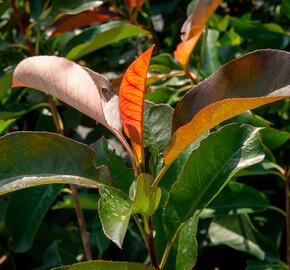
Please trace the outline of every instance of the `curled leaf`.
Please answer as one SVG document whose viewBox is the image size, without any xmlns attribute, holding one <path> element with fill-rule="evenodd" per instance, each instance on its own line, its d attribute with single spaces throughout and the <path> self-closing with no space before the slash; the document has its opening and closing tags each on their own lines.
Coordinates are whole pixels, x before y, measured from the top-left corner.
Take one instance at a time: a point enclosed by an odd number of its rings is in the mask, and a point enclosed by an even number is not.
<svg viewBox="0 0 290 270">
<path fill-rule="evenodd" d="M 181 38 L 182 42 L 178 44 L 178 45 L 174 53 L 174 57 L 184 66 L 187 66 L 191 53 L 195 46 L 203 30 L 203 29 L 209 18 L 214 12 L 217 8 L 221 2 L 221 0 L 198 0 L 192 13 L 187 19 L 182 27 L 181 32 Z"/>
<path fill-rule="evenodd" d="M 85 114 L 94 119 L 113 131 L 118 133 L 121 129 L 118 107 L 116 105 L 118 98 L 111 86 L 110 82 L 103 76 L 89 69 L 83 67 L 75 63 L 64 58 L 53 56 L 34 56 L 26 59 L 19 63 L 14 72 L 12 87 L 30 87 L 40 90 L 57 98 L 70 105 Z"/>
<path fill-rule="evenodd" d="M 144 102 L 144 98 L 146 87 L 146 81 L 150 60 L 154 46 L 153 45 L 130 65 L 123 76 L 120 88 L 119 95 L 119 105 L 120 113 L 124 130 L 126 134 L 131 140 L 135 154 L 136 162 L 144 167 L 143 138 L 143 122 Z"/>
<path fill-rule="evenodd" d="M 167 148 L 164 155 L 165 166 L 169 166 L 182 151 L 189 145 L 206 131 L 214 127 L 223 121 L 235 116 L 241 113 L 269 103 L 284 99 L 290 96 L 290 53 L 276 50 L 259 50 L 229 62 L 221 67 L 217 72 L 204 81 L 199 84 L 186 94 L 181 100 L 175 110 L 173 118 L 173 136 L 171 142 Z"/>
</svg>

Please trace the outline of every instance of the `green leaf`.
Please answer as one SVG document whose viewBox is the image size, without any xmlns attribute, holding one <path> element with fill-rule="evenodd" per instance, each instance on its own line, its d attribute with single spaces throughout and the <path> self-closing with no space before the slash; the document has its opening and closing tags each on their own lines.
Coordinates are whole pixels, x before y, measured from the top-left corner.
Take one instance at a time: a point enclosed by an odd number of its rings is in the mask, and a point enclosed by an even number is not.
<svg viewBox="0 0 290 270">
<path fill-rule="evenodd" d="M 148 217 L 152 216 L 157 209 L 159 205 L 161 197 L 161 189 L 158 187 L 151 188 L 151 184 L 152 184 L 154 180 L 152 176 L 148 174 L 140 174 L 137 179 L 135 191 L 134 202 L 133 200 L 132 213 L 135 214 L 141 214 Z"/>
<path fill-rule="evenodd" d="M 223 188 L 233 175 L 243 168 L 262 161 L 264 157 L 263 149 L 260 143 L 258 133 L 258 129 L 254 127 L 246 125 L 241 126 L 235 124 L 224 127 L 218 131 L 213 133 L 208 137 L 202 141 L 200 147 L 192 153 L 186 162 L 178 179 L 174 184 L 171 189 L 169 198 L 165 206 L 164 213 L 164 225 L 169 239 L 172 238 L 182 223 L 186 222 L 197 210 L 200 210 L 207 206 Z"/>
<path fill-rule="evenodd" d="M 248 261 L 247 262 L 247 266 L 245 270 L 287 270 L 289 269 L 286 264 L 281 261 L 277 260 L 265 261 L 258 261 L 250 260 Z"/>
<path fill-rule="evenodd" d="M 135 263 L 131 262 L 122 262 L 102 261 L 91 261 L 87 262 L 84 262 L 71 265 L 65 266 L 59 268 L 55 268 L 52 270 L 155 270 L 152 267 L 144 264 Z"/>
<path fill-rule="evenodd" d="M 106 181 L 106 174 L 103 167 L 96 169 L 94 162 L 96 153 L 88 146 L 56 134 L 41 132 L 15 132 L 0 138 L 0 147 L 1 151 L 0 164 L 0 195 L 17 190 L 29 187 L 46 184 L 61 183 L 75 184 L 87 187 L 97 188 Z"/>
<path fill-rule="evenodd" d="M 158 105 L 148 101 L 145 101 L 144 118 L 144 147 L 149 147 L 151 153 L 156 153 L 161 152 L 164 148 L 169 142 L 171 137 L 171 132 L 172 122 L 173 110 L 170 106 L 163 104 L 158 104 Z"/>
<path fill-rule="evenodd" d="M 30 9 L 30 13 L 32 18 L 37 20 L 40 16 L 43 10 L 45 4 L 45 0 L 29 0 Z"/>
<path fill-rule="evenodd" d="M 84 31 L 69 42 L 70 50 L 66 53 L 66 58 L 73 60 L 77 59 L 96 50 L 115 43 L 127 38 L 142 35 L 150 35 L 147 31 L 138 26 L 122 22 L 111 22 L 96 26 L 88 30 L 91 33 L 88 35 L 88 32 Z M 84 39 L 85 36 L 89 36 L 90 39 Z M 72 44 L 78 44 L 74 47 L 72 47 Z M 69 50 L 65 47 L 65 51 Z"/>
<path fill-rule="evenodd" d="M 128 198 L 126 194 L 119 190 L 114 188 L 109 188 L 105 187 L 100 189 L 100 193 L 101 197 L 98 204 L 98 208 L 99 214 L 104 232 L 108 238 L 118 245 L 121 248 L 128 226 L 131 214 L 132 202 Z"/>
<path fill-rule="evenodd" d="M 98 153 L 97 158 L 97 165 L 105 165 L 108 167 L 112 180 L 112 186 L 116 187 L 116 188 L 120 189 L 126 193 L 128 193 L 131 185 L 135 178 L 133 169 L 125 166 L 125 161 L 122 157 L 125 155 L 126 158 L 126 152 L 123 150 L 119 150 L 117 154 L 117 149 L 114 149 L 112 143 L 108 140 L 103 137 L 97 141 L 90 146 Z"/>
<path fill-rule="evenodd" d="M 39 227 L 41 224 L 47 212 L 54 201 L 56 199 L 57 195 L 61 188 L 61 186 L 51 185 L 49 186 L 44 186 L 26 190 L 21 190 L 14 193 L 10 196 L 8 205 L 6 213 L 6 227 L 8 230 L 11 241 L 10 244 L 11 249 L 15 252 L 25 252 L 31 248 L 34 239 Z"/>
<path fill-rule="evenodd" d="M 216 71 L 221 64 L 219 57 L 218 51 L 217 42 L 219 36 L 219 32 L 215 30 L 209 29 L 207 32 L 206 41 L 206 45 L 204 54 L 203 59 L 201 70 L 203 76 L 206 77 L 210 75 Z"/>
<path fill-rule="evenodd" d="M 4 132 L 11 124 L 15 122 L 15 119 L 11 118 L 13 119 L 4 120 L 0 120 L 0 134 Z"/>
<path fill-rule="evenodd" d="M 290 139 L 290 133 L 288 132 L 283 131 L 268 127 L 262 130 L 261 129 L 261 134 L 263 142 L 272 150 L 277 148 L 281 146 L 285 143 Z"/>
<path fill-rule="evenodd" d="M 151 152 L 151 157 L 149 163 L 152 175 L 156 175 L 162 167 L 162 157 L 161 153 L 165 146 L 169 143 L 171 136 L 172 119 L 173 113 L 173 109 L 169 106 L 164 104 L 160 104 L 156 105 L 148 101 L 145 101 L 144 118 L 144 125 L 143 123 L 144 131 L 144 136 L 143 134 L 144 142 L 144 147 L 149 147 L 149 151 Z"/>
<path fill-rule="evenodd" d="M 99 197 L 97 194 L 83 193 L 79 193 L 78 195 L 81 208 L 84 210 L 90 210 L 95 211 L 96 209 L 96 207 Z M 54 205 L 52 209 L 73 209 L 75 208 L 73 200 L 71 196 L 69 194 L 68 196 L 64 196 L 63 200 L 58 200 L 56 204 Z"/>
<path fill-rule="evenodd" d="M 207 208 L 202 211 L 200 217 L 205 218 L 209 217 L 213 217 L 223 215 L 232 215 L 259 212 L 263 211 L 270 207 L 271 205 L 268 199 L 264 193 L 260 192 L 249 186 L 244 184 L 238 183 L 228 183 L 218 196 L 209 204 Z"/>
<path fill-rule="evenodd" d="M 176 270 L 192 270 L 196 263 L 197 259 L 197 255 L 198 250 L 196 237 L 198 221 L 198 218 L 194 216 L 184 225 L 180 231 L 178 242 L 178 246 L 176 262 Z"/>
<path fill-rule="evenodd" d="M 13 69 L 9 68 L 6 72 L 5 74 L 0 77 L 0 104 L 3 97 L 7 91 L 11 86 L 12 80 Z"/>
<path fill-rule="evenodd" d="M 171 55 L 167 53 L 163 53 L 156 56 L 152 57 L 150 63 L 150 68 L 149 66 L 150 71 L 155 71 L 165 73 L 169 73 L 173 70 L 180 70 L 182 69 L 181 65 L 176 63 Z"/>
<path fill-rule="evenodd" d="M 50 11 L 51 16 L 53 16 L 60 15 L 64 13 L 69 14 L 77 14 L 81 12 L 101 5 L 103 1 L 89 0 L 61 0 L 63 1 L 56 0 L 52 0 L 51 3 L 51 13 Z"/>
<path fill-rule="evenodd" d="M 273 257 L 277 257 L 278 255 L 277 247 L 268 239 L 261 234 L 256 229 L 251 222 L 247 215 L 241 215 L 239 216 L 226 216 L 215 218 L 210 225 L 208 233 L 211 240 L 214 245 L 226 245 L 231 247 L 237 250 L 245 252 L 250 254 L 260 259 L 260 260 L 264 260 L 268 256 Z"/>
</svg>

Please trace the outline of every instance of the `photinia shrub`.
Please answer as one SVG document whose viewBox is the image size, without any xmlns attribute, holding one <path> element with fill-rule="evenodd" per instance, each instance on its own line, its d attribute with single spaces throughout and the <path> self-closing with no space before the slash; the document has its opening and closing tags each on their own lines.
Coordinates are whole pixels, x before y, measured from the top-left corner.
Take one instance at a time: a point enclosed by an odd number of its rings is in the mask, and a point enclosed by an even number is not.
<svg viewBox="0 0 290 270">
<path fill-rule="evenodd" d="M 129 172 L 116 179 L 109 172 L 111 165 L 95 166 L 99 154 L 96 146 L 88 146 L 56 134 L 43 132 L 16 132 L 0 138 L 1 154 L 0 172 L 1 170 L 0 195 L 34 186 L 52 184 L 74 184 L 85 187 L 98 189 L 100 196 L 97 208 L 105 235 L 121 248 L 131 218 L 137 224 L 150 257 L 150 266 L 128 262 L 93 261 L 67 266 L 60 269 L 141 269 L 193 269 L 197 259 L 197 244 L 196 237 L 198 220 L 208 214 L 205 210 L 234 176 L 248 168 L 263 161 L 267 154 L 259 134 L 262 129 L 246 124 L 227 124 L 215 129 L 221 123 L 244 112 L 266 104 L 284 99 L 290 96 L 290 53 L 276 50 L 261 50 L 250 53 L 227 63 L 217 70 L 212 76 L 198 84 L 185 94 L 174 110 L 166 104 L 157 105 L 144 100 L 147 73 L 154 46 L 152 46 L 129 66 L 122 79 L 119 91 L 116 91 L 105 77 L 64 58 L 53 56 L 37 56 L 24 59 L 16 68 L 13 75 L 13 87 L 23 86 L 38 89 L 59 99 L 89 116 L 109 129 L 123 146 L 134 170 L 134 180 Z M 236 196 L 241 196 L 245 192 L 233 183 L 227 187 L 227 193 L 235 192 Z M 219 223 L 219 219 L 212 225 L 209 232 L 218 237 L 213 233 Z M 263 260 L 266 254 L 259 253 L 258 257 Z M 245 216 L 242 222 L 250 222 Z M 236 223 L 228 221 L 229 226 Z"/>
</svg>

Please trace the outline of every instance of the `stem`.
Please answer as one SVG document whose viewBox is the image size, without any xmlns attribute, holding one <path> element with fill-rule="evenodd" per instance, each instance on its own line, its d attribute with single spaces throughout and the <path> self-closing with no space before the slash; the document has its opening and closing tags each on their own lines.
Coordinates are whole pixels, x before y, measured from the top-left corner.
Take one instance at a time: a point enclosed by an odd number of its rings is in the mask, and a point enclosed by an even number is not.
<svg viewBox="0 0 290 270">
<path fill-rule="evenodd" d="M 84 215 L 82 210 L 80 206 L 80 203 L 76 186 L 74 185 L 70 185 L 70 188 L 72 192 L 72 197 L 74 204 L 77 218 L 79 226 L 85 255 L 87 261 L 88 260 L 92 260 L 92 252 L 89 243 L 89 238 L 87 228 L 85 221 Z"/>
<path fill-rule="evenodd" d="M 19 14 L 18 10 L 16 6 L 15 0 L 10 0 L 10 2 L 13 12 L 15 18 L 19 31 L 22 35 L 25 42 L 26 47 L 28 48 L 32 55 L 36 55 L 35 54 L 34 50 L 30 43 L 27 39 L 26 34 L 26 30 L 24 25 Z"/>
<path fill-rule="evenodd" d="M 148 218 L 144 216 L 143 218 L 145 227 L 145 231 L 147 240 L 145 243 L 150 257 L 151 263 L 154 268 L 158 270 L 160 270 L 160 268 L 156 254 L 154 242 L 154 240 L 152 228 L 152 221 L 150 217 Z M 146 229 L 150 231 L 148 231 L 146 233 Z"/>
<path fill-rule="evenodd" d="M 173 245 L 176 238 L 178 234 L 178 232 L 176 232 L 174 236 L 168 244 L 167 244 L 162 257 L 160 265 L 160 270 L 162 270 L 164 268 L 169 254 L 172 246 Z"/>
<path fill-rule="evenodd" d="M 112 130 L 113 133 L 121 143 L 125 149 L 128 154 L 132 164 L 134 171 L 135 177 L 139 177 L 138 176 L 140 173 L 139 169 L 136 163 L 132 149 L 124 137 L 118 132 L 114 130 Z"/>
<path fill-rule="evenodd" d="M 151 222 L 151 218 L 148 218 L 144 216 L 143 217 L 144 228 L 140 222 L 137 215 L 133 215 L 133 217 L 139 229 L 146 246 L 150 259 L 152 266 L 154 266 L 155 269 L 160 270 L 161 270 L 157 258 L 154 244 L 153 231 L 152 233 L 151 227 L 152 223 Z M 147 232 L 145 226 L 148 226 L 147 230 L 150 229 Z"/>
<path fill-rule="evenodd" d="M 73 199 L 74 205 L 79 227 L 86 260 L 92 260 L 92 252 L 89 245 L 89 240 L 87 228 L 83 212 L 81 208 L 77 190 L 76 186 L 71 184 L 70 186 L 72 199 Z M 60 117 L 59 116 L 55 102 L 52 96 L 48 94 L 48 101 L 54 123 L 58 133 L 64 136 L 64 127 Z"/>
<path fill-rule="evenodd" d="M 60 117 L 59 116 L 57 108 L 54 100 L 52 96 L 50 95 L 48 95 L 48 101 L 53 120 L 54 123 L 58 133 L 64 136 L 64 127 Z"/>
<path fill-rule="evenodd" d="M 286 221 L 286 256 L 288 268 L 290 269 L 290 215 L 289 196 L 289 177 L 290 169 L 288 168 L 286 168 L 284 176 L 285 178 L 285 203 Z"/>
<path fill-rule="evenodd" d="M 165 173 L 169 166 L 167 165 L 165 165 L 161 170 L 151 185 L 151 188 L 153 188 L 157 186 Z"/>
</svg>

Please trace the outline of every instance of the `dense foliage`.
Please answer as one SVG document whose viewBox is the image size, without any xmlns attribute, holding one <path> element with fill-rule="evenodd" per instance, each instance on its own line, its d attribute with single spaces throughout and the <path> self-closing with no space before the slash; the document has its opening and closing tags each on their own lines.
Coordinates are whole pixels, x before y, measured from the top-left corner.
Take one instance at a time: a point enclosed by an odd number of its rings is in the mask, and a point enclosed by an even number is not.
<svg viewBox="0 0 290 270">
<path fill-rule="evenodd" d="M 117 0 L 96 1 L 54 0 L 0 0 L 0 173 L 0 268 L 4 270 L 48 269 L 74 264 L 60 269 L 141 269 L 213 270 L 240 269 L 254 270 L 285 269 L 290 262 L 289 223 L 289 201 L 290 101 L 290 34 L 290 0 L 244 1 L 162 0 L 143 1 Z M 87 260 L 101 260 L 78 264 Z"/>
</svg>

